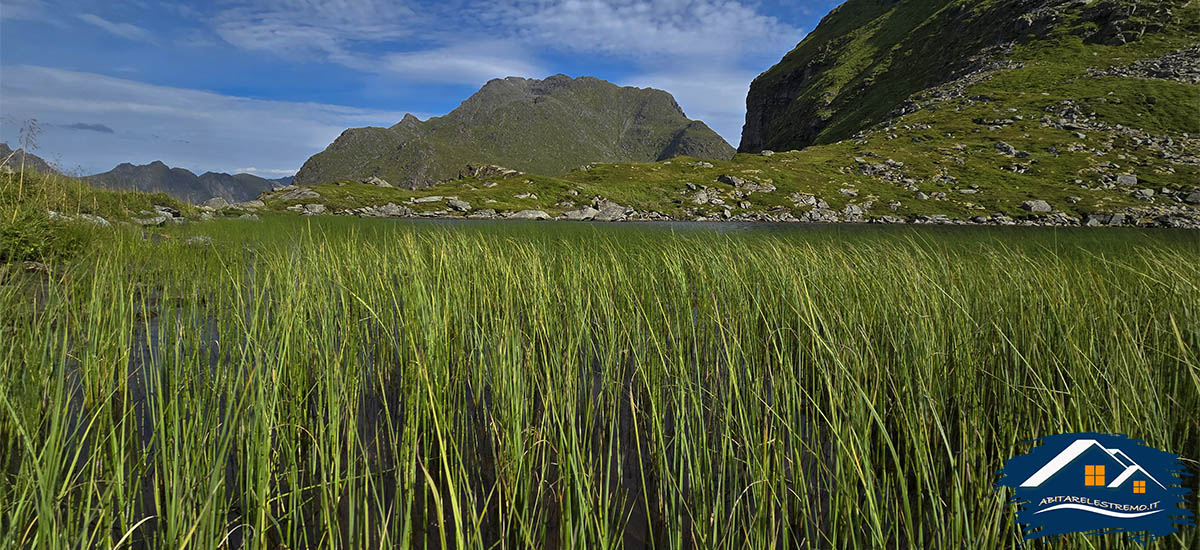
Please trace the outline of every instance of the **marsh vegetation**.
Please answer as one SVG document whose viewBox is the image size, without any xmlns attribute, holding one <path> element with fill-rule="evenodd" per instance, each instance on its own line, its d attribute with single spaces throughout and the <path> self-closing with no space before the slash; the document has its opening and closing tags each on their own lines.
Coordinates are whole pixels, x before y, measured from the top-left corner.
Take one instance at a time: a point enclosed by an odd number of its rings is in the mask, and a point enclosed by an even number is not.
<svg viewBox="0 0 1200 550">
<path fill-rule="evenodd" d="M 120 229 L 47 273 L 6 273 L 0 292 L 0 542 L 3 548 L 738 548 L 1017 548 L 1022 538 L 1006 494 L 992 488 L 998 468 L 1036 436 L 1073 431 L 1121 432 L 1194 461 L 1200 440 L 1200 236 L 1194 232 L 999 230 L 936 228 L 695 229 L 690 227 L 496 223 L 454 224 L 295 218 L 257 222 L 230 220 L 173 229 L 170 238 Z M 1124 542 L 1074 536 L 1054 547 L 1126 547 Z M 1194 528 L 1162 541 L 1163 548 L 1188 548 L 1198 542 Z M 188 231 L 203 231 L 213 242 L 187 246 Z"/>
</svg>

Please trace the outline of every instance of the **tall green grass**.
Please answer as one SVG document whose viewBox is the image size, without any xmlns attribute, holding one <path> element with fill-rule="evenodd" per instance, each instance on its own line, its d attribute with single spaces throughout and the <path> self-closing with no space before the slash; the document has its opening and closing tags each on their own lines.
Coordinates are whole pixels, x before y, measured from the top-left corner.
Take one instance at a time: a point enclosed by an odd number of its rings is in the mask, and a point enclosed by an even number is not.
<svg viewBox="0 0 1200 550">
<path fill-rule="evenodd" d="M 196 226 L 216 239 L 203 249 L 118 231 L 101 248 L 47 276 L 11 277 L 0 290 L 0 548 L 727 548 L 1018 548 L 1022 540 L 1007 494 L 992 489 L 997 470 L 1036 436 L 1072 431 L 1122 432 L 1184 456 L 1193 472 L 1200 455 L 1200 240 L 1196 233 L 914 229 L 733 232 L 578 226 L 280 220 L 256 224 L 233 221 Z M 1073 536 L 1036 547 L 1123 548 L 1135 545 L 1125 539 Z M 1156 544 L 1163 548 L 1192 547 L 1199 540 L 1193 527 Z"/>
</svg>

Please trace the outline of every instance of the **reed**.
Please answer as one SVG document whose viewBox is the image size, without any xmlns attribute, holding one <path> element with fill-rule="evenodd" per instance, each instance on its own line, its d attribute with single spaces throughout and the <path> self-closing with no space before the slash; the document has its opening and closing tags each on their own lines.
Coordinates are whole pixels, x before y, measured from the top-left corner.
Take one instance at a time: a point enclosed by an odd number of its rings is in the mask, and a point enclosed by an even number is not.
<svg viewBox="0 0 1200 550">
<path fill-rule="evenodd" d="M 120 230 L 48 275 L 8 275 L 0 299 L 0 548 L 793 548 L 1020 548 L 1021 539 L 1007 495 L 992 489 L 998 468 L 1036 436 L 1075 431 L 1122 432 L 1184 456 L 1195 473 L 1200 444 L 1200 238 L 1193 232 L 898 229 L 735 231 L 552 224 L 447 224 L 294 219 L 201 224 L 163 241 Z M 1038 548 L 1133 548 L 1131 541 L 1071 536 Z M 1165 549 L 1195 546 L 1194 527 L 1157 543 Z M 183 244 L 186 231 L 204 231 L 216 244 L 198 249 Z"/>
</svg>

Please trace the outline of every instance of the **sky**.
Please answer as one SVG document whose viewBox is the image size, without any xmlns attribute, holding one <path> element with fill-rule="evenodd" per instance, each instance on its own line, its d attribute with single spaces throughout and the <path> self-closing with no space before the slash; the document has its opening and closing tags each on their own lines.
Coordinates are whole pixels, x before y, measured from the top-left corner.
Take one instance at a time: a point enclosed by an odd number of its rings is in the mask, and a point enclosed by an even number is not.
<svg viewBox="0 0 1200 550">
<path fill-rule="evenodd" d="M 739 141 L 749 83 L 796 45 L 840 0 L 217 0 L 194 2 L 143 0 L 0 0 L 0 139 L 18 147 L 33 119 L 38 123 L 31 151 L 76 175 L 104 172 L 125 161 L 141 165 L 156 160 L 197 172 L 246 172 L 270 178 L 289 175 L 349 127 L 393 125 L 409 112 L 423 119 L 448 113 L 490 79 L 511 76 L 542 78 L 555 74 L 598 77 L 622 85 L 664 89 L 673 94 L 690 118 L 703 120 L 736 147 Z"/>
</svg>

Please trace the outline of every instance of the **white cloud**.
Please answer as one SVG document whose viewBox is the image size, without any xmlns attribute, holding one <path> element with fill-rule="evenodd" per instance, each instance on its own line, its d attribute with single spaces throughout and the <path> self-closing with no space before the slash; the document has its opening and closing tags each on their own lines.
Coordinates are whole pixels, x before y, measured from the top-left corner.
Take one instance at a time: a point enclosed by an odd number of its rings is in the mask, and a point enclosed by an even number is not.
<svg viewBox="0 0 1200 550">
<path fill-rule="evenodd" d="M 398 40 L 412 35 L 410 29 L 419 19 L 417 12 L 401 1 L 377 0 L 258 0 L 254 2 L 243 2 L 220 13 L 215 22 L 216 31 L 221 38 L 233 45 L 246 49 L 266 51 L 289 57 L 320 55 L 336 62 L 354 62 L 357 56 L 353 53 L 355 44 Z"/>
<path fill-rule="evenodd" d="M 257 175 L 264 177 L 274 176 L 279 177 L 294 175 L 297 171 L 297 169 L 261 169 L 254 167 L 245 167 L 243 168 L 236 168 L 233 173 L 247 173 Z"/>
<path fill-rule="evenodd" d="M 756 6 L 732 0 L 515 0 L 507 3 L 487 2 L 476 4 L 482 16 L 494 25 L 515 27 L 517 34 L 529 40 L 573 51 L 602 53 L 634 57 L 643 61 L 685 56 L 735 59 L 743 55 L 775 51 L 792 47 L 802 36 L 801 31 L 771 16 L 759 13 Z"/>
<path fill-rule="evenodd" d="M 81 166 L 86 173 L 104 171 L 121 162 L 144 163 L 157 160 L 198 171 L 232 171 L 245 166 L 292 167 L 297 170 L 308 157 L 326 147 L 346 128 L 370 125 L 389 126 L 402 119 L 403 113 L 321 104 L 248 99 L 195 90 L 157 86 L 107 76 L 31 66 L 4 66 L 0 87 L 0 116 L 5 120 L 0 137 L 15 142 L 18 122 L 36 117 L 46 130 L 40 138 L 41 152 L 52 158 L 61 158 L 67 166 Z M 118 129 L 114 135 L 54 129 L 56 125 L 68 125 L 82 120 Z"/>
<path fill-rule="evenodd" d="M 546 74 L 547 70 L 531 59 L 530 55 L 522 49 L 503 42 L 482 42 L 461 44 L 422 51 L 386 54 L 380 68 L 409 80 L 425 82 L 481 85 L 493 78 L 501 78 L 509 76 L 540 77 Z"/>
<path fill-rule="evenodd" d="M 153 43 L 154 39 L 153 35 L 147 30 L 129 23 L 112 22 L 94 14 L 87 13 L 78 15 L 79 19 L 119 37 L 134 41 Z"/>
</svg>

